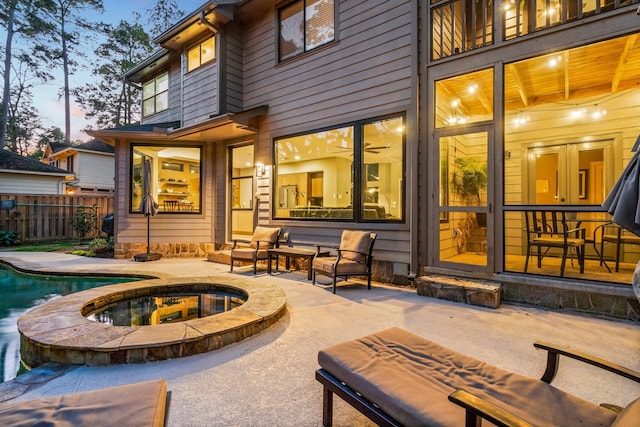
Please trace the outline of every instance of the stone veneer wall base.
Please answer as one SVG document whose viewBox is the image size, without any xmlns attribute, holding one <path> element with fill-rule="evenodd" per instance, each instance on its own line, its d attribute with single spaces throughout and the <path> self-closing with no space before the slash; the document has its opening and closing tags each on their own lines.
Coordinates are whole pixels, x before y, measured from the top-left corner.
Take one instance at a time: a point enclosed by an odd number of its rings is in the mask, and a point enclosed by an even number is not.
<svg viewBox="0 0 640 427">
<path fill-rule="evenodd" d="M 441 276 L 422 276 L 416 278 L 417 295 L 431 297 L 492 308 L 499 308 L 501 301 L 502 288 L 501 284 L 483 281 L 473 281 Z"/>
<path fill-rule="evenodd" d="M 205 258 L 209 252 L 214 251 L 214 244 L 210 243 L 152 243 L 149 248 L 149 252 L 154 253 L 158 253 L 167 258 Z M 114 258 L 121 259 L 133 258 L 135 255 L 148 252 L 146 243 L 116 243 L 114 246 Z"/>
</svg>

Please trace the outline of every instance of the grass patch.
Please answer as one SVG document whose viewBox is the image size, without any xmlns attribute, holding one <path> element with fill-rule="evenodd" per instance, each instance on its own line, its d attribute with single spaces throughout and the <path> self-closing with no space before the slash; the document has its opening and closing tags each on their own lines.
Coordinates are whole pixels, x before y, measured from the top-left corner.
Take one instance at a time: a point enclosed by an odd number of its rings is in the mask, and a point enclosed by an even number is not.
<svg viewBox="0 0 640 427">
<path fill-rule="evenodd" d="M 85 245 L 87 244 L 80 241 L 60 241 L 56 242 L 39 242 L 35 243 L 23 244 L 11 247 L 6 249 L 14 251 L 23 252 L 50 252 L 67 251 L 71 251 L 75 249 L 79 246 Z"/>
</svg>

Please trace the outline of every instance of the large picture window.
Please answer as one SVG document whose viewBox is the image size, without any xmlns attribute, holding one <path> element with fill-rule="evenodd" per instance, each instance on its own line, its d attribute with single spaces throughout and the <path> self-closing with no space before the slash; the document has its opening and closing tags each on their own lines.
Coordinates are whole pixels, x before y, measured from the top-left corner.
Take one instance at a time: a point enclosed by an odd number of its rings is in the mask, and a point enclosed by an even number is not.
<svg viewBox="0 0 640 427">
<path fill-rule="evenodd" d="M 200 171 L 202 154 L 200 147 L 169 146 L 157 145 L 132 145 L 131 165 L 130 212 L 141 212 L 141 205 L 145 182 L 143 167 L 145 159 L 149 159 L 151 163 L 151 175 L 149 185 L 154 199 L 158 204 L 158 213 L 201 213 L 201 175 Z"/>
<path fill-rule="evenodd" d="M 335 17 L 334 0 L 299 0 L 291 3 L 279 10 L 279 59 L 282 61 L 335 40 Z"/>
<path fill-rule="evenodd" d="M 143 116 L 149 116 L 164 110 L 168 109 L 168 91 L 169 81 L 168 72 L 166 72 L 153 79 L 144 83 L 143 88 Z"/>
<path fill-rule="evenodd" d="M 393 116 L 385 118 L 364 121 L 311 133 L 281 138 L 275 141 L 276 173 L 274 187 L 274 218 L 321 219 L 361 221 L 404 220 L 404 116 Z"/>
<path fill-rule="evenodd" d="M 504 64 L 504 171 L 504 202 L 505 270 L 534 274 L 628 283 L 640 256 L 640 245 L 622 243 L 628 235 L 626 231 L 611 225 L 611 216 L 602 210 L 601 205 L 611 191 L 632 156 L 639 129 L 637 119 L 640 114 L 640 89 L 637 83 L 640 78 L 640 67 L 623 53 L 637 51 L 640 46 L 638 33 Z M 571 248 L 573 253 L 558 247 L 541 247 L 533 240 L 535 223 L 542 221 L 547 228 L 564 224 L 583 237 L 586 244 Z M 624 57 L 628 64 L 618 78 L 612 77 Z M 584 253 L 584 273 L 576 254 L 576 249 Z M 566 268 L 561 268 L 563 255 L 568 255 L 574 262 L 566 262 Z M 612 274 L 614 268 L 622 272 L 626 269 L 627 276 Z M 541 262 L 536 262 L 537 253 L 545 254 Z M 533 219 L 532 211 L 539 216 Z"/>
</svg>

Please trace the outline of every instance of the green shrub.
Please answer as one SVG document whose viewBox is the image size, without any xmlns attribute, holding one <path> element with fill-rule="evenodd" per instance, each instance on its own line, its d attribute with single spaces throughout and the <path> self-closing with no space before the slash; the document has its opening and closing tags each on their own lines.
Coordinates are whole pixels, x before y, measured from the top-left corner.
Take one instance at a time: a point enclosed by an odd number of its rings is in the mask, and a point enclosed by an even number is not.
<svg viewBox="0 0 640 427">
<path fill-rule="evenodd" d="M 72 226 L 74 230 L 81 237 L 79 238 L 84 238 L 88 234 L 95 228 L 98 220 L 96 210 L 94 207 L 80 206 L 77 209 L 76 215 L 72 221 Z"/>
<path fill-rule="evenodd" d="M 99 257 L 112 257 L 114 248 L 114 239 L 112 235 L 111 237 L 107 238 L 103 238 L 99 237 L 92 239 L 89 243 L 89 247 L 92 253 Z"/>
<path fill-rule="evenodd" d="M 70 252 L 72 253 L 71 254 L 79 256 L 94 257 L 97 255 L 92 251 L 88 250 L 74 250 Z"/>
<path fill-rule="evenodd" d="M 0 230 L 0 246 L 12 246 L 17 244 L 19 240 L 18 236 L 13 232 L 12 231 Z"/>
<path fill-rule="evenodd" d="M 113 248 L 113 244 L 109 242 L 110 239 L 98 237 L 96 237 L 89 242 L 89 246 L 90 248 L 93 252 L 108 251 L 112 249 Z"/>
</svg>

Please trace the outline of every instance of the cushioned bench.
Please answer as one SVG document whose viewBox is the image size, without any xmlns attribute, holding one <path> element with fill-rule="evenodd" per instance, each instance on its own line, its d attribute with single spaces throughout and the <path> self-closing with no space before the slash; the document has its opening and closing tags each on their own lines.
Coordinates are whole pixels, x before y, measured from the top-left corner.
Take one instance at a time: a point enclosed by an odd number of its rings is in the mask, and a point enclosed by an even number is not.
<svg viewBox="0 0 640 427">
<path fill-rule="evenodd" d="M 32 426 L 36 425 L 57 426 L 111 426 L 115 427 L 128 426 L 146 426 L 161 427 L 165 425 L 168 395 L 165 380 L 150 381 L 66 395 L 0 404 L 0 424 L 7 426 Z"/>
<path fill-rule="evenodd" d="M 550 384 L 556 372 L 560 355 L 568 356 L 616 373 L 640 383 L 640 373 L 582 354 L 578 354 L 537 342 L 535 346 L 548 351 L 547 369 L 541 380 L 509 372 L 444 347 L 399 328 L 393 328 L 334 346 L 319 352 L 318 359 L 321 368 L 316 373 L 316 379 L 323 384 L 323 425 L 332 426 L 334 393 L 343 399 L 379 425 L 436 426 L 476 426 L 477 417 L 486 418 L 496 425 L 573 426 L 636 426 L 640 416 L 640 399 L 637 399 L 619 414 L 614 410 L 593 404 L 556 388 Z"/>
</svg>

